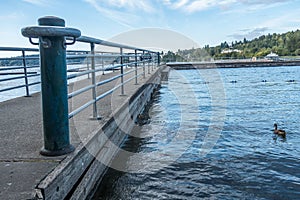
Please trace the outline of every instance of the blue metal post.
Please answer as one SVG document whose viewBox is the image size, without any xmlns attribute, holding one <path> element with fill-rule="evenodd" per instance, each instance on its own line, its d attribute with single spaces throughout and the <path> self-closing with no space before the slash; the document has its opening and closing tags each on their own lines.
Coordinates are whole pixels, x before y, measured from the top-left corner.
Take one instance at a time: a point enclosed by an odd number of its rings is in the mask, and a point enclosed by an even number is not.
<svg viewBox="0 0 300 200">
<path fill-rule="evenodd" d="M 63 46 L 65 41 L 64 37 L 42 37 L 39 39 L 45 42 L 49 40 L 49 45 L 45 45 L 40 42 L 41 75 L 42 91 L 42 104 L 44 123 L 44 149 L 42 149 L 41 154 L 46 155 L 58 155 L 68 153 L 74 150 L 69 141 L 69 133 L 68 110 L 67 84 L 66 63 L 66 50 Z M 47 18 L 39 18 L 39 25 L 56 26 L 65 26 L 64 20 L 56 19 L 51 20 Z"/>
<path fill-rule="evenodd" d="M 39 37 L 39 43 L 41 67 L 41 77 L 42 99 L 43 122 L 44 136 L 44 147 L 40 153 L 47 156 L 57 156 L 66 154 L 74 151 L 74 147 L 70 143 L 69 132 L 68 109 L 67 83 L 66 56 L 66 45 L 65 36 L 74 36 L 74 42 L 76 37 L 80 36 L 80 31 L 75 29 L 72 30 L 64 29 L 65 25 L 65 20 L 55 17 L 43 17 L 38 20 L 39 26 L 35 27 L 27 27 L 22 30 L 22 34 L 26 37 Z"/>
</svg>

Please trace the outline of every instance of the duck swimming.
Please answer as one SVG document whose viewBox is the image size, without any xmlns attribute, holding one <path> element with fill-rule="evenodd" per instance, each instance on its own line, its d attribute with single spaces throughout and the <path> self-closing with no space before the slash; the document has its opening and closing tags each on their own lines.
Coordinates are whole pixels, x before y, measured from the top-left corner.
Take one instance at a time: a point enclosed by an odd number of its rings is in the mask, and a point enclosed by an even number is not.
<svg viewBox="0 0 300 200">
<path fill-rule="evenodd" d="M 284 130 L 278 129 L 276 128 L 278 127 L 276 123 L 274 125 L 275 130 L 274 128 L 274 134 L 276 134 L 280 136 L 285 137 L 286 136 L 286 132 Z"/>
</svg>

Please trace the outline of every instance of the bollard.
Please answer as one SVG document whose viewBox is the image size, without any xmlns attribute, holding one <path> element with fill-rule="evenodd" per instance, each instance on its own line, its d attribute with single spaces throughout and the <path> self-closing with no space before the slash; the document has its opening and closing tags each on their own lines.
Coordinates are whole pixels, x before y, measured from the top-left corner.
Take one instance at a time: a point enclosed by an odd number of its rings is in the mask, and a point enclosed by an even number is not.
<svg viewBox="0 0 300 200">
<path fill-rule="evenodd" d="M 44 148 L 39 152 L 43 155 L 48 156 L 60 156 L 74 151 L 74 147 L 70 143 L 68 114 L 67 81 L 66 58 L 66 45 L 75 43 L 77 36 L 78 38 L 81 34 L 79 30 L 70 28 L 65 28 L 65 21 L 60 18 L 50 16 L 38 19 L 39 26 L 26 27 L 22 29 L 22 36 L 29 37 L 30 43 L 35 44 L 31 38 L 39 38 L 39 42 L 41 70 L 41 82 L 42 104 L 43 119 L 44 141 Z M 73 37 L 73 43 L 66 43 L 65 37 Z"/>
</svg>

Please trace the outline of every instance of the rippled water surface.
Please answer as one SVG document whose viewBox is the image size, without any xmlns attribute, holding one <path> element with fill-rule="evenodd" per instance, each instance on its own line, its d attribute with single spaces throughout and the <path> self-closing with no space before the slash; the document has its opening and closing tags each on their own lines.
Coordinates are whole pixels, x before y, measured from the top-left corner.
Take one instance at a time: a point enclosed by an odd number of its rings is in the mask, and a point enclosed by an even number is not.
<svg viewBox="0 0 300 200">
<path fill-rule="evenodd" d="M 128 151 L 135 152 L 138 156 L 127 157 L 123 172 L 112 169 L 109 170 L 94 199 L 300 199 L 300 134 L 299 130 L 300 114 L 300 67 L 271 67 L 267 68 L 251 68 L 171 71 L 168 83 L 162 86 L 155 98 L 149 111 L 150 123 L 142 126 L 136 126 L 128 140 L 124 145 L 123 149 Z M 286 130 L 287 134 L 286 139 L 274 135 L 272 130 L 274 122 L 278 123 L 279 128 Z"/>
</svg>

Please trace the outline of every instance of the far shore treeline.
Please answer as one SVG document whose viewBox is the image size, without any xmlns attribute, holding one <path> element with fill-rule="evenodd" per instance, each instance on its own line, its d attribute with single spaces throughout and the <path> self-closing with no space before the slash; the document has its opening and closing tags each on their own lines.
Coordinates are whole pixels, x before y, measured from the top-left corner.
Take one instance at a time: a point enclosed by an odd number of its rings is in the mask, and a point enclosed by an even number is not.
<svg viewBox="0 0 300 200">
<path fill-rule="evenodd" d="M 245 38 L 241 41 L 235 41 L 230 43 L 226 41 L 217 46 L 213 47 L 206 45 L 202 48 L 195 48 L 182 50 L 180 49 L 176 52 L 169 51 L 167 52 L 162 52 L 162 62 L 171 62 L 178 61 L 176 62 L 189 61 L 209 61 L 212 59 L 218 60 L 219 59 L 234 59 L 261 58 L 271 53 L 272 52 L 277 54 L 282 57 L 289 57 L 300 56 L 300 30 L 296 30 L 281 34 L 274 33 L 261 36 L 252 40 L 248 40 Z M 0 66 L 20 66 L 23 64 L 22 57 L 18 56 L 19 57 L 7 58 L 9 59 L 1 58 L 0 61 Z M 28 55 L 26 61 L 27 65 L 39 65 L 38 55 Z M 72 60 L 72 62 L 83 63 L 85 58 L 77 58 Z"/>
<path fill-rule="evenodd" d="M 185 50 L 179 50 L 175 53 L 170 51 L 164 53 L 162 60 L 164 62 L 196 61 L 216 59 L 243 59 L 257 57 L 255 58 L 260 58 L 265 56 L 272 52 L 277 54 L 280 56 L 300 56 L 300 29 L 295 31 L 291 31 L 283 34 L 278 34 L 274 33 L 272 34 L 264 35 L 249 41 L 245 37 L 243 41 L 235 41 L 230 43 L 226 42 L 226 41 L 217 46 L 213 47 L 206 45 L 202 48 L 196 48 Z"/>
</svg>

